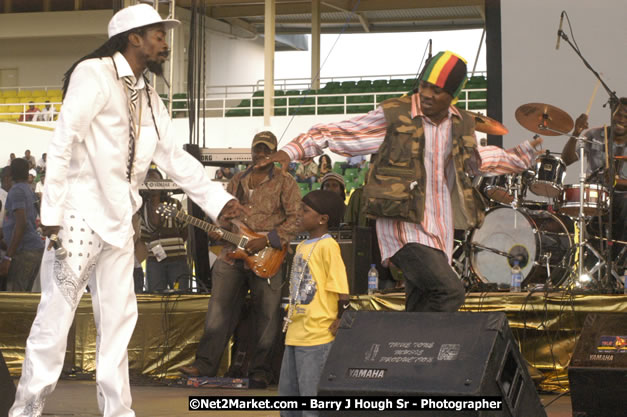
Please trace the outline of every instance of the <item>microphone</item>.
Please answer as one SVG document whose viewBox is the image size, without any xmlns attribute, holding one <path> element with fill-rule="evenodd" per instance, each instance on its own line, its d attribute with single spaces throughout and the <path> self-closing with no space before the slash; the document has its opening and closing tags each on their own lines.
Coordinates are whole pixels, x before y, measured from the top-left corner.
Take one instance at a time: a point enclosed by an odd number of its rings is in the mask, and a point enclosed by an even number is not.
<svg viewBox="0 0 627 417">
<path fill-rule="evenodd" d="M 559 28 L 557 32 L 557 39 L 556 46 L 556 50 L 560 49 L 559 48 L 561 37 L 563 22 L 565 11 L 562 11 L 560 17 L 560 21 Z"/>
<path fill-rule="evenodd" d="M 432 39 L 429 39 L 429 45 L 428 54 L 428 58 L 426 59 L 430 60 L 432 57 Z"/>
<path fill-rule="evenodd" d="M 66 249 L 62 247 L 58 237 L 55 233 L 49 237 L 49 238 L 52 243 L 53 247 L 55 250 L 55 257 L 60 260 L 64 259 L 67 257 L 67 253 Z"/>
</svg>

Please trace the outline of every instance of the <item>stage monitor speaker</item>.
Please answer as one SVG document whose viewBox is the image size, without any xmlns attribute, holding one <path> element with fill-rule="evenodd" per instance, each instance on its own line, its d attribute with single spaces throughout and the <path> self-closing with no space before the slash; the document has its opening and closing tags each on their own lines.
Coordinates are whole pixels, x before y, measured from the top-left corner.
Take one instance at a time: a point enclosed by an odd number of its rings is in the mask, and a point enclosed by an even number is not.
<svg viewBox="0 0 627 417">
<path fill-rule="evenodd" d="M 352 235 L 350 239 L 344 239 L 340 236 L 338 243 L 340 247 L 342 257 L 345 264 L 349 286 L 350 294 L 367 294 L 368 290 L 367 285 L 367 277 L 368 271 L 372 262 L 372 244 L 371 227 L 364 227 L 356 226 L 352 228 Z"/>
<path fill-rule="evenodd" d="M 5 362 L 1 350 L 0 352 L 0 416 L 7 416 L 8 412 L 14 401 L 15 397 L 15 387 L 13 382 L 10 376 L 7 366 Z"/>
<path fill-rule="evenodd" d="M 625 314 L 595 314 L 587 314 L 579 339 L 575 347 L 568 371 L 571 395 L 573 417 L 617 417 L 627 415 L 624 399 L 627 397 L 627 323 Z"/>
<path fill-rule="evenodd" d="M 504 313 L 427 313 L 351 311 L 344 313 L 337 336 L 329 353 L 318 388 L 318 395 L 333 396 L 420 396 L 473 397 L 496 396 L 503 398 L 503 408 L 499 411 L 385 411 L 389 415 L 448 417 L 472 416 L 547 417 L 510 329 Z M 324 416 L 356 416 L 381 415 L 379 410 L 367 411 L 323 412 Z"/>
<path fill-rule="evenodd" d="M 374 263 L 372 259 L 373 240 L 371 228 L 367 227 L 355 226 L 350 229 L 341 231 L 331 230 L 331 234 L 333 235 L 340 247 L 341 254 L 346 270 L 350 294 L 367 294 L 367 275 L 371 264 Z M 288 253 L 284 271 L 286 280 L 288 280 L 294 251 L 299 242 L 307 238 L 306 234 L 298 237 L 291 243 L 291 249 Z"/>
</svg>

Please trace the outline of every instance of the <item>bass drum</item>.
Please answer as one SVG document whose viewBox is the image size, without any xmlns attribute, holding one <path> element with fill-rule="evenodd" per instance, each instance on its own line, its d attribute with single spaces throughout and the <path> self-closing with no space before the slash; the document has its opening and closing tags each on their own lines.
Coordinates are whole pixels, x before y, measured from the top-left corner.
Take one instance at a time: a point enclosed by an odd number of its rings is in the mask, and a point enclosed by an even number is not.
<svg viewBox="0 0 627 417">
<path fill-rule="evenodd" d="M 547 211 L 505 208 L 497 208 L 488 212 L 481 227 L 473 231 L 471 238 L 471 266 L 474 273 L 485 282 L 497 283 L 503 287 L 509 286 L 514 257 L 519 258 L 523 277 L 522 286 L 547 283 L 547 258 L 549 267 L 552 286 L 559 286 L 566 278 L 571 267 L 574 226 L 573 221 L 566 217 L 555 215 Z"/>
</svg>

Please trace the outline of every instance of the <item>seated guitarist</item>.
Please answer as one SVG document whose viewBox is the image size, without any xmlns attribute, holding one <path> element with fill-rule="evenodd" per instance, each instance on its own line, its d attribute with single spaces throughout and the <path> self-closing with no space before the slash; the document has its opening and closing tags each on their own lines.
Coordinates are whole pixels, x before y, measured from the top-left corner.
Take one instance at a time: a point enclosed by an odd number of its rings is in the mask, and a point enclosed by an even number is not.
<svg viewBox="0 0 627 417">
<path fill-rule="evenodd" d="M 195 362 L 191 365 L 180 368 L 181 372 L 189 376 L 216 376 L 222 354 L 234 328 L 245 297 L 250 288 L 256 332 L 252 339 L 258 343 L 249 365 L 249 387 L 254 388 L 265 388 L 269 381 L 269 370 L 271 348 L 280 325 L 280 310 L 281 288 L 283 273 L 282 268 L 270 279 L 261 279 L 245 266 L 242 260 L 230 260 L 225 255 L 234 250 L 233 245 L 227 245 L 213 266 L 212 275 L 212 294 L 209 304 L 204 333 L 197 349 Z M 252 166 L 246 170 L 238 173 L 229 181 L 227 190 L 238 198 L 241 204 L 249 210 L 239 220 L 250 229 L 266 236 L 250 240 L 244 248 L 251 255 L 269 246 L 277 248 L 287 245 L 299 230 L 302 219 L 301 198 L 299 188 L 293 177 L 271 164 L 261 168 L 255 168 L 261 160 L 268 158 L 277 151 L 277 139 L 270 131 L 257 133 L 252 142 Z M 219 240 L 219 233 L 209 233 L 211 240 Z"/>
</svg>

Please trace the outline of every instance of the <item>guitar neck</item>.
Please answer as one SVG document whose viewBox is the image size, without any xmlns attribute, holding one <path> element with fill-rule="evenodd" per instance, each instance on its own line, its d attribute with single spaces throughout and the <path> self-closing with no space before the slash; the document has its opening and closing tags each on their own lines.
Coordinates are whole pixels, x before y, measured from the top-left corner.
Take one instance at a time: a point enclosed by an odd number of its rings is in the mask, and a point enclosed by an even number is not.
<svg viewBox="0 0 627 417">
<path fill-rule="evenodd" d="M 236 234 L 225 230 L 212 224 L 187 214 L 181 211 L 177 211 L 176 218 L 183 222 L 188 223 L 205 231 L 206 232 L 215 232 L 222 233 L 222 239 L 227 241 L 239 247 L 242 242 L 242 236 Z"/>
</svg>

